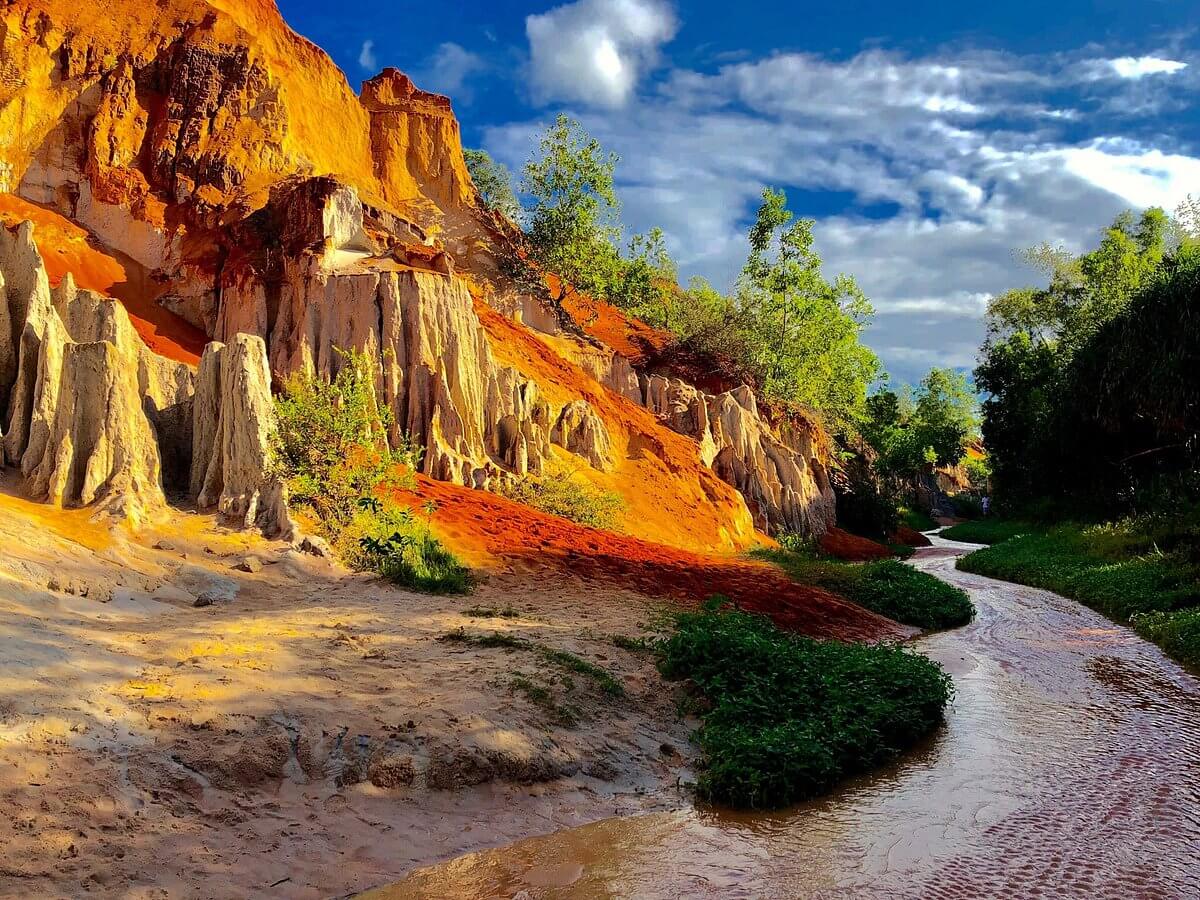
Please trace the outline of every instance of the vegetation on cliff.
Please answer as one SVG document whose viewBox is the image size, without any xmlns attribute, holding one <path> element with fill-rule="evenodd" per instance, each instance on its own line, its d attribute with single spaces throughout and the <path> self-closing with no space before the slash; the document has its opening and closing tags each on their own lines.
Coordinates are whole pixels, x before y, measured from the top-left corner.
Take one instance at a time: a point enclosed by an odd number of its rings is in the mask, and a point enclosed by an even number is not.
<svg viewBox="0 0 1200 900">
<path fill-rule="evenodd" d="M 574 470 L 560 469 L 541 476 L 529 475 L 503 484 L 499 492 L 510 499 L 539 510 L 589 527 L 612 530 L 618 525 L 620 515 L 624 509 L 624 502 L 619 494 L 594 487 L 576 475 Z"/>
<path fill-rule="evenodd" d="M 953 691 L 949 676 L 934 662 L 899 646 L 851 644 L 798 637 L 779 630 L 766 618 L 728 608 L 722 598 L 712 598 L 702 611 L 677 614 L 674 633 L 655 644 L 663 674 L 670 678 L 689 679 L 704 698 L 703 725 L 697 736 L 705 757 L 696 788 L 704 800 L 745 808 L 777 808 L 822 794 L 847 777 L 882 764 L 914 745 L 938 725 Z"/>
<path fill-rule="evenodd" d="M 375 402 L 371 362 L 359 352 L 345 352 L 341 369 L 331 382 L 309 373 L 292 376 L 275 402 L 278 428 L 274 458 L 280 474 L 287 482 L 293 508 L 309 516 L 348 566 L 363 571 L 374 571 L 396 584 L 432 593 L 462 593 L 470 590 L 470 573 L 431 532 L 428 509 L 424 521 L 396 501 L 397 495 L 413 488 L 420 453 L 405 441 L 393 450 L 386 441 L 390 413 Z"/>
<path fill-rule="evenodd" d="M 565 284 L 614 304 L 651 325 L 673 332 L 686 348 L 719 355 L 774 401 L 817 408 L 835 428 L 850 428 L 862 417 L 868 387 L 879 373 L 879 361 L 861 341 L 861 334 L 874 311 L 850 275 L 826 279 L 813 244 L 813 219 L 794 219 L 782 191 L 766 190 L 755 222 L 748 234 L 749 256 L 733 291 L 725 296 L 701 280 L 682 290 L 662 232 L 658 229 L 626 239 L 613 179 L 619 159 L 607 151 L 576 122 L 561 115 L 544 133 L 538 150 L 524 168 L 519 194 L 525 205 L 515 218 L 523 226 L 525 245 L 508 263 L 519 284 L 533 284 L 529 266 L 560 275 Z M 508 215 L 507 172 L 479 151 L 468 151 L 468 162 L 482 181 L 485 204 Z"/>
</svg>

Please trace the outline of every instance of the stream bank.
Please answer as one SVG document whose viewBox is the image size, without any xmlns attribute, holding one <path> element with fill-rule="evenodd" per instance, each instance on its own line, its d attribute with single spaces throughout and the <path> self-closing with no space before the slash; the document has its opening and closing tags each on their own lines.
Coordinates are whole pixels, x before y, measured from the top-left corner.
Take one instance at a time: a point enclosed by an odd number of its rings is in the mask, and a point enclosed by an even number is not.
<svg viewBox="0 0 1200 900">
<path fill-rule="evenodd" d="M 969 626 L 916 639 L 913 645 L 947 668 L 958 691 L 944 728 L 928 745 L 886 769 L 848 783 L 832 795 L 779 813 L 755 814 L 696 809 L 609 820 L 470 855 L 410 875 L 404 882 L 367 895 L 375 900 L 415 897 L 597 897 L 968 897 L 1023 896 L 1114 898 L 1191 897 L 1200 874 L 1200 682 L 1148 642 L 1076 602 L 1044 591 L 957 571 L 954 560 L 974 547 L 935 538 L 934 546 L 918 552 L 913 564 L 969 592 L 980 613 Z"/>
</svg>

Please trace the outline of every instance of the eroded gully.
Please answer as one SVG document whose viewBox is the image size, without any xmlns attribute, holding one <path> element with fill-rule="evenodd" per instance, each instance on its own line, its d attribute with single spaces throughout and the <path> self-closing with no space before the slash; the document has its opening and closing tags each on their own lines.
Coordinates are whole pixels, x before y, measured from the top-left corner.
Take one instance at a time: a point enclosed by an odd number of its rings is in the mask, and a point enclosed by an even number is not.
<svg viewBox="0 0 1200 900">
<path fill-rule="evenodd" d="M 914 565 L 970 592 L 979 612 L 970 626 L 917 639 L 913 644 L 952 673 L 957 692 L 945 726 L 931 742 L 888 769 L 854 781 L 827 798 L 774 814 L 745 815 L 698 809 L 606 821 L 466 856 L 416 873 L 380 897 L 579 897 L 1002 897 L 1171 898 L 1200 897 L 1200 682 L 1134 633 L 1061 596 L 957 571 L 955 557 L 975 548 L 935 538 L 935 546 L 918 552 Z"/>
</svg>

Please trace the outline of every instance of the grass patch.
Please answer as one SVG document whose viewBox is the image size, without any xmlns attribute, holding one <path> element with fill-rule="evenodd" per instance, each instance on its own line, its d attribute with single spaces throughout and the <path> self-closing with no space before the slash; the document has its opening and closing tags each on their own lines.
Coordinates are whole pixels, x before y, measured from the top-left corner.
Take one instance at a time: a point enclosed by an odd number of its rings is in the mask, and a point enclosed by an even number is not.
<svg viewBox="0 0 1200 900">
<path fill-rule="evenodd" d="M 964 571 L 1047 589 L 1079 601 L 1119 621 L 1127 622 L 1136 614 L 1155 612 L 1172 612 L 1200 604 L 1200 570 L 1180 554 L 1167 554 L 1123 524 L 1087 527 L 1062 525 L 1043 532 L 1021 534 L 960 558 L 957 566 Z"/>
<path fill-rule="evenodd" d="M 597 489 L 584 480 L 574 471 L 561 471 L 541 476 L 529 475 L 503 486 L 500 492 L 508 498 L 547 513 L 593 528 L 611 530 L 615 527 L 625 507 L 624 501 L 618 493 Z"/>
<path fill-rule="evenodd" d="M 494 618 L 515 619 L 522 618 L 523 614 L 518 610 L 511 606 L 500 608 L 477 606 L 462 610 L 462 615 L 474 618 Z"/>
<path fill-rule="evenodd" d="M 1154 612 L 1135 615 L 1131 623 L 1139 635 L 1159 645 L 1170 655 L 1196 670 L 1200 670 L 1200 608 L 1192 608 L 1171 612 Z"/>
<path fill-rule="evenodd" d="M 690 679 L 709 702 L 698 737 L 705 759 L 696 788 L 702 799 L 743 808 L 777 808 L 825 793 L 843 778 L 870 769 L 892 759 L 931 732 L 940 721 L 953 689 L 949 678 L 937 664 L 900 646 L 849 644 L 790 636 L 763 617 L 721 608 L 711 602 L 702 611 L 678 614 L 674 633 L 657 644 L 660 669 L 666 677 Z"/>
<path fill-rule="evenodd" d="M 522 694 L 532 703 L 545 711 L 555 723 L 570 728 L 576 727 L 580 720 L 580 711 L 573 705 L 561 704 L 557 701 L 553 693 L 548 687 L 541 685 L 524 675 L 513 675 L 509 683 L 512 689 Z"/>
<path fill-rule="evenodd" d="M 625 696 L 624 686 L 607 670 L 572 653 L 503 632 L 480 635 L 471 634 L 460 628 L 443 635 L 440 640 L 447 642 L 462 643 L 481 648 L 498 648 L 535 653 L 547 661 L 569 671 L 588 677 L 606 694 L 616 697 Z"/>
<path fill-rule="evenodd" d="M 964 625 L 974 617 L 975 609 L 966 593 L 930 575 L 894 560 L 883 560 L 861 564 L 848 563 L 787 550 L 760 549 L 752 552 L 752 556 L 777 564 L 794 580 L 833 591 L 866 608 L 899 622 L 928 630 L 937 630 Z"/>
<path fill-rule="evenodd" d="M 1026 522 L 995 519 L 982 519 L 961 523 L 944 529 L 940 532 L 940 536 L 949 540 L 971 543 L 990 545 L 999 543 L 1022 534 L 1039 533 L 1043 531 L 1042 527 Z"/>
<path fill-rule="evenodd" d="M 347 565 L 359 571 L 373 571 L 395 584 L 423 592 L 440 595 L 469 593 L 475 584 L 472 574 L 432 533 L 427 522 L 419 520 L 407 509 L 396 504 L 365 499 L 362 509 L 338 535 L 334 545 Z"/>
</svg>

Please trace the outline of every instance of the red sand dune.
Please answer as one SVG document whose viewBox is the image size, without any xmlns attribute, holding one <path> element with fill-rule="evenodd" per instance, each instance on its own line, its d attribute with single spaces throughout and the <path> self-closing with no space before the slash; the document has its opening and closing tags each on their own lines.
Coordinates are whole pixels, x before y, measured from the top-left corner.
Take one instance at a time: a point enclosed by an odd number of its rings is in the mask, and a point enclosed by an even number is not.
<svg viewBox="0 0 1200 900">
<path fill-rule="evenodd" d="M 931 546 L 932 542 L 926 535 L 910 527 L 903 525 L 899 525 L 890 538 L 895 543 L 913 547 L 920 547 Z"/>
<path fill-rule="evenodd" d="M 850 561 L 866 561 L 894 557 L 893 552 L 887 547 L 869 539 L 857 536 L 836 527 L 830 529 L 818 541 L 819 548 L 826 553 L 839 559 Z"/>
<path fill-rule="evenodd" d="M 416 493 L 407 495 L 415 505 L 431 500 L 437 503 L 432 524 L 449 545 L 475 561 L 488 560 L 524 570 L 555 569 L 689 605 L 697 604 L 713 594 L 723 594 L 745 609 L 770 615 L 779 626 L 814 636 L 854 640 L 902 639 L 911 631 L 866 610 L 830 592 L 796 583 L 770 565 L 734 558 L 700 555 L 613 533 L 587 528 L 494 495 L 421 477 Z"/>
</svg>

